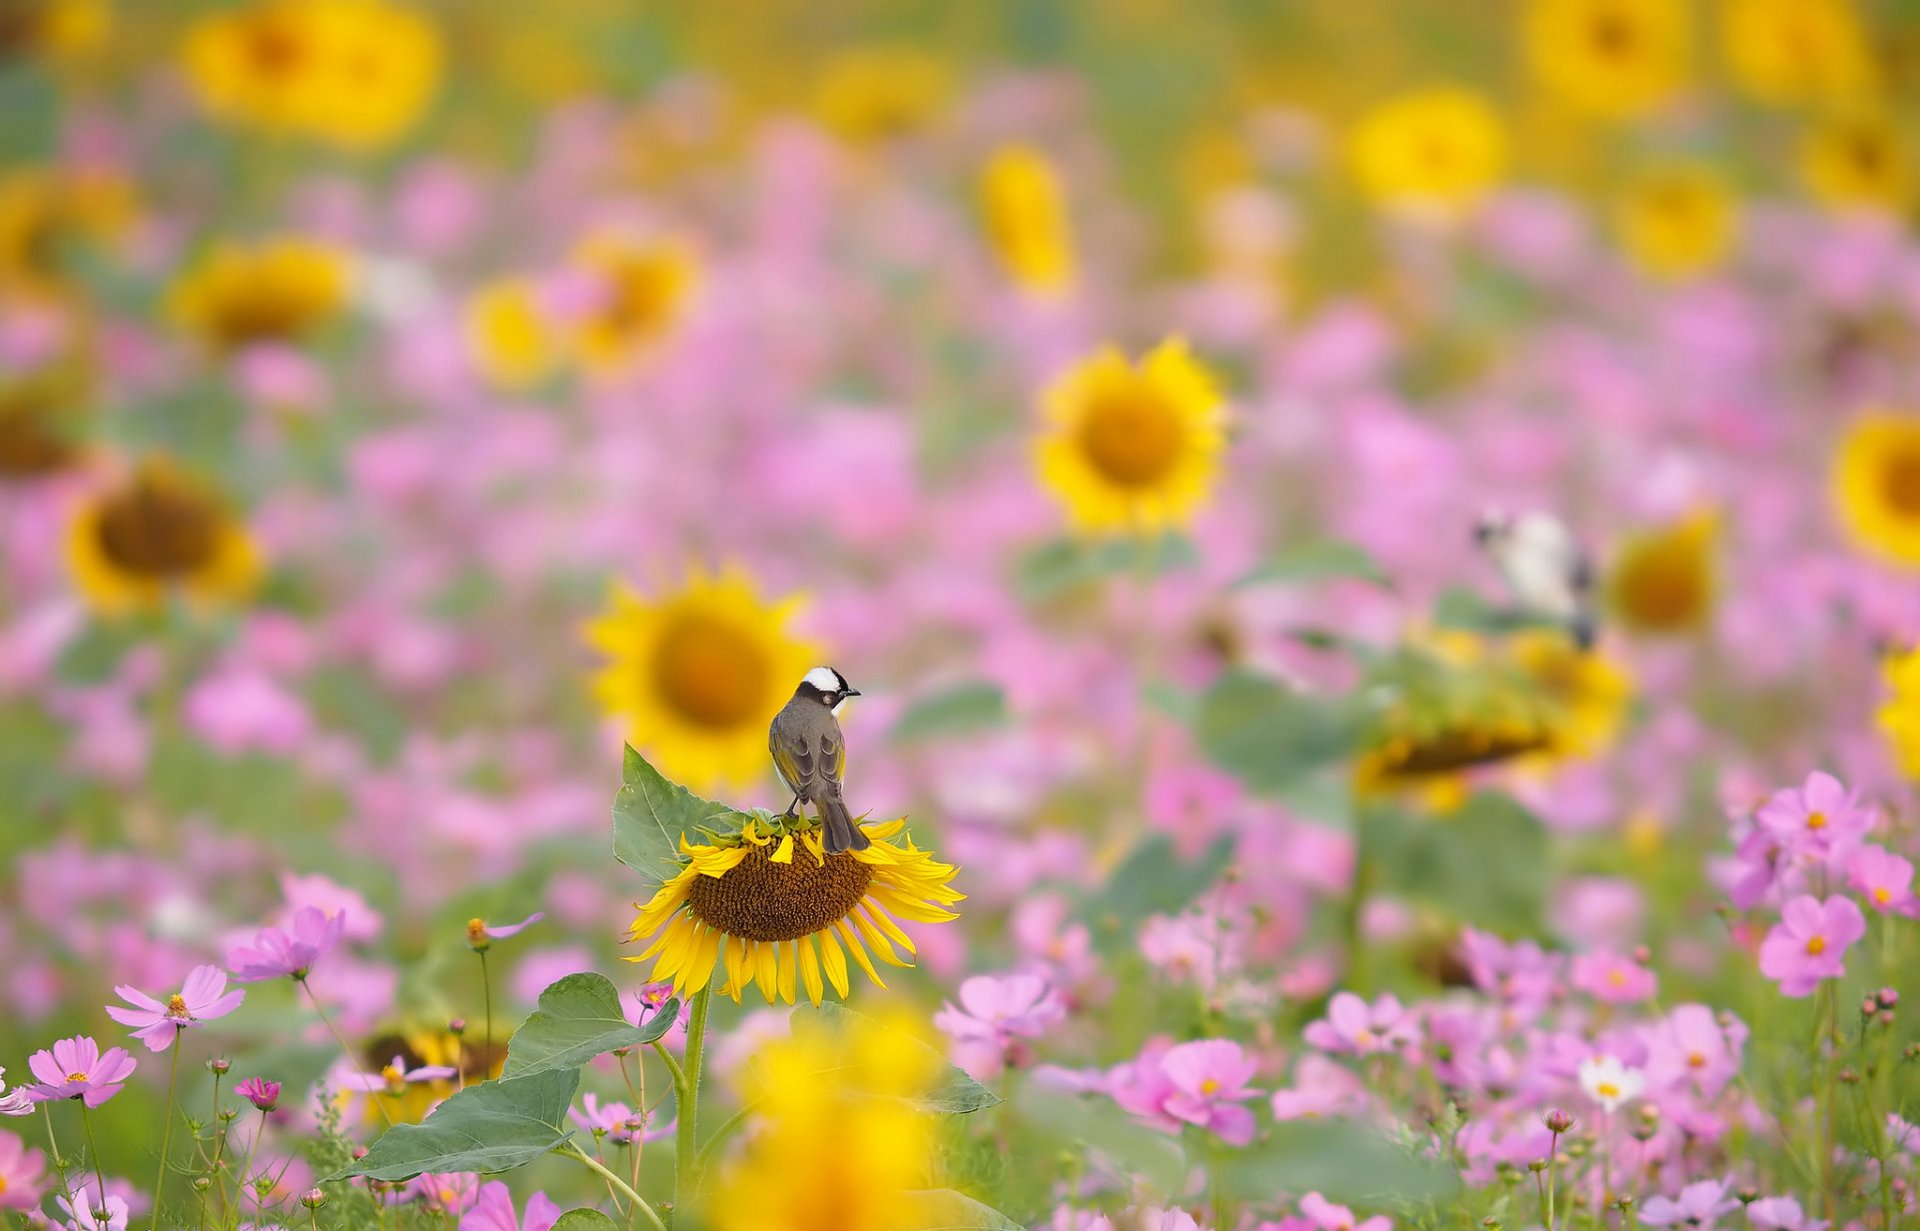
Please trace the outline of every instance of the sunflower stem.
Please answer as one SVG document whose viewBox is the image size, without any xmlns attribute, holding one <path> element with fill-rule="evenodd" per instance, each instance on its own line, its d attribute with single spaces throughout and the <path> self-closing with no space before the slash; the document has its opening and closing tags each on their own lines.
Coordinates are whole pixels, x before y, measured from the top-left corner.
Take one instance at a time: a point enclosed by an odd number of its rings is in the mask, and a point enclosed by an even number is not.
<svg viewBox="0 0 1920 1231">
<path fill-rule="evenodd" d="M 570 1141 L 558 1152 L 581 1163 L 598 1174 L 627 1198 L 633 1209 L 643 1213 L 656 1231 L 666 1231 L 666 1225 L 658 1213 L 635 1189 L 613 1171 Z"/>
<path fill-rule="evenodd" d="M 757 1107 L 758 1102 L 749 1102 L 734 1113 L 709 1137 L 705 1145 L 700 1149 L 698 1157 L 698 1168 L 703 1175 L 714 1153 L 731 1137 Z"/>
<path fill-rule="evenodd" d="M 162 1189 L 167 1172 L 174 1118 L 180 1055 L 185 1046 L 180 1036 L 185 1032 L 182 1028 L 176 1027 L 172 1053 L 162 1144 L 160 1150 L 158 1171 L 153 1191 L 153 1219 L 151 1225 L 154 1231 L 159 1231 L 160 1226 Z"/>
<path fill-rule="evenodd" d="M 688 1022 L 683 1064 L 675 1074 L 677 1099 L 675 1208 L 677 1216 L 698 1189 L 700 1160 L 697 1144 L 697 1114 L 704 1039 L 711 996 L 711 984 L 693 995 Z"/>
</svg>

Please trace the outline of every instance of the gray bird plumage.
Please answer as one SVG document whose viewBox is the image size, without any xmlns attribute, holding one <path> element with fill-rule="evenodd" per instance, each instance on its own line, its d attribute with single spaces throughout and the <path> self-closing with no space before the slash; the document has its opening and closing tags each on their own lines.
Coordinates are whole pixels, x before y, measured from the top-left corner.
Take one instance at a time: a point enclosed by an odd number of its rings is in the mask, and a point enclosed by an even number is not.
<svg viewBox="0 0 1920 1231">
<path fill-rule="evenodd" d="M 843 797 L 845 743 L 834 711 L 846 698 L 861 695 L 832 667 L 818 667 L 809 672 L 769 727 L 769 745 L 775 764 L 794 797 L 785 814 L 791 817 L 804 802 L 812 804 L 824 830 L 826 852 L 866 849 L 872 843 L 863 830 L 855 825 Z"/>
<path fill-rule="evenodd" d="M 1531 512 L 1516 517 L 1493 512 L 1482 517 L 1474 528 L 1476 542 L 1497 567 L 1521 615 L 1561 623 L 1582 649 L 1591 648 L 1596 633 L 1591 562 L 1567 526 L 1549 513 Z"/>
</svg>

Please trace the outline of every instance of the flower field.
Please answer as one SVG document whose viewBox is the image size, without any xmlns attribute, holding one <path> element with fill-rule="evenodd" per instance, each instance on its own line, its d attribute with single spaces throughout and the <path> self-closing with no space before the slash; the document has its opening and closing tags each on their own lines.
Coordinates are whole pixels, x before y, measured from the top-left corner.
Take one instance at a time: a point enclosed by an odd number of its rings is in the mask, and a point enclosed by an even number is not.
<svg viewBox="0 0 1920 1231">
<path fill-rule="evenodd" d="M 101 1231 L 1442 1231 L 1891 1231 L 1920 1217 L 1920 258 L 1920 7 L 1903 0 L 1330 0 L 630 5 L 611 0 L 0 0 L 0 1227 Z"/>
</svg>

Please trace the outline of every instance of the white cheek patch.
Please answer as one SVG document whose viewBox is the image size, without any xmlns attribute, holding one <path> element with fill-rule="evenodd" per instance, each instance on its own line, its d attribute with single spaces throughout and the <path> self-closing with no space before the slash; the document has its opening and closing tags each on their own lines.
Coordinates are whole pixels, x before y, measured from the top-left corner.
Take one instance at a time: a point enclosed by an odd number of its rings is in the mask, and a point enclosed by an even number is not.
<svg viewBox="0 0 1920 1231">
<path fill-rule="evenodd" d="M 822 666 L 813 668 L 804 676 L 804 681 L 822 692 L 837 692 L 841 686 L 840 678 L 832 668 Z"/>
</svg>

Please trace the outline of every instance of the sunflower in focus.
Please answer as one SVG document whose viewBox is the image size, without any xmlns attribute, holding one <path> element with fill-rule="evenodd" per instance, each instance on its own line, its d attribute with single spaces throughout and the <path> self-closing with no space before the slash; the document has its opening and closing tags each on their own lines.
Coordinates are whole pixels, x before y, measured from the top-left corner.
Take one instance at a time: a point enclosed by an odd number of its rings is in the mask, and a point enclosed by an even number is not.
<svg viewBox="0 0 1920 1231">
<path fill-rule="evenodd" d="M 1688 8 L 1671 0 L 1533 0 L 1526 11 L 1524 39 L 1529 70 L 1544 87 L 1580 111 L 1603 119 L 1627 119 L 1643 116 L 1669 100 L 1685 80 L 1691 33 Z"/>
<path fill-rule="evenodd" d="M 585 238 L 573 253 L 573 263 L 587 274 L 599 292 L 595 304 L 575 325 L 575 339 L 581 361 L 592 370 L 618 369 L 658 349 L 683 319 L 697 282 L 699 269 L 695 255 L 685 244 L 669 239 L 644 240 L 607 230 Z"/>
<path fill-rule="evenodd" d="M 1888 741 L 1901 772 L 1911 778 L 1920 779 L 1920 645 L 1889 656 L 1885 669 L 1888 697 L 1877 712 L 1877 723 Z"/>
<path fill-rule="evenodd" d="M 1723 179 L 1708 166 L 1693 164 L 1674 164 L 1653 169 L 1638 176 L 1615 207 L 1615 225 L 1621 244 L 1635 265 L 1651 277 L 1670 280 L 1687 279 L 1712 269 L 1723 260 L 1734 242 L 1738 223 L 1737 202 Z"/>
<path fill-rule="evenodd" d="M 699 790 L 722 783 L 745 785 L 764 778 L 770 763 L 766 729 L 801 677 L 821 658 L 816 645 L 792 637 L 786 629 L 804 600 L 793 594 L 773 603 L 763 602 L 747 574 L 730 568 L 713 577 L 694 569 L 680 589 L 652 601 L 623 585 L 614 587 L 607 611 L 587 626 L 587 640 L 610 660 L 594 679 L 594 691 L 605 713 L 626 722 L 626 741 L 648 752 L 670 776 Z"/>
<path fill-rule="evenodd" d="M 1350 139 L 1350 157 L 1359 182 L 1366 195 L 1386 207 L 1450 217 L 1469 211 L 1500 181 L 1506 167 L 1507 139 L 1499 118 L 1483 97 L 1460 87 L 1441 87 L 1401 96 L 1378 106 L 1360 121 Z"/>
<path fill-rule="evenodd" d="M 1863 415 L 1850 428 L 1840 443 L 1833 466 L 1832 487 L 1843 526 L 1858 546 L 1887 561 L 1920 568 L 1920 415 L 1883 410 Z"/>
<path fill-rule="evenodd" d="M 538 385 L 554 370 L 556 356 L 553 332 L 542 311 L 534 285 L 524 278 L 501 279 L 482 288 L 468 301 L 464 315 L 465 335 L 470 355 L 483 378 L 497 388 L 518 391 Z"/>
<path fill-rule="evenodd" d="M 1044 393 L 1041 404 L 1048 427 L 1035 446 L 1040 478 L 1066 508 L 1075 526 L 1088 531 L 1117 530 L 1148 532 L 1187 522 L 1209 495 L 1226 442 L 1222 399 L 1209 372 L 1190 355 L 1184 339 L 1168 339 L 1135 363 L 1110 346 L 1071 368 Z"/>
<path fill-rule="evenodd" d="M 1852 0 L 1726 0 L 1722 11 L 1725 55 L 1737 83 L 1747 94 L 1764 103 L 1781 106 L 1842 101 L 1857 97 L 1873 88 L 1876 75 L 1866 33 Z"/>
<path fill-rule="evenodd" d="M 1697 631 L 1709 622 L 1717 601 L 1719 586 L 1716 552 L 1719 536 L 1719 517 L 1711 510 L 1694 513 L 1674 523 L 1628 537 L 1621 544 L 1603 585 L 1609 608 L 1619 623 L 1631 632 L 1652 635 L 1676 635 Z"/>
<path fill-rule="evenodd" d="M 1055 294 L 1071 286 L 1074 274 L 1074 250 L 1061 179 L 1043 153 L 1026 145 L 1009 145 L 996 150 L 985 166 L 979 187 L 980 205 L 988 239 L 1004 271 L 1024 289 L 1042 295 Z"/>
<path fill-rule="evenodd" d="M 744 989 L 754 984 L 768 1003 L 794 1003 L 797 988 L 817 1007 L 829 985 L 842 1000 L 849 994 L 848 955 L 878 985 L 885 987 L 866 950 L 894 967 L 906 967 L 916 948 L 893 917 L 923 923 L 947 922 L 959 917 L 945 908 L 964 899 L 950 884 L 958 870 L 907 840 L 894 843 L 906 828 L 905 818 L 864 828 L 873 843 L 864 850 L 826 854 L 814 820 L 747 816 L 738 831 L 713 835 L 714 842 L 691 846 L 682 834 L 679 848 L 687 863 L 641 907 L 627 937 L 635 942 L 654 937 L 648 949 L 627 961 L 654 961 L 650 980 L 673 980 L 676 995 L 686 997 L 703 990 L 723 963 L 726 978 L 717 991 L 739 1002 Z"/>
<path fill-rule="evenodd" d="M 1909 131 L 1882 112 L 1852 109 L 1817 121 L 1808 129 L 1800 144 L 1800 171 L 1811 195 L 1833 210 L 1874 210 L 1892 212 L 1902 209 L 1911 195 L 1913 173 Z"/>
<path fill-rule="evenodd" d="M 344 305 L 349 283 L 349 266 L 345 255 L 330 246 L 309 239 L 289 237 L 252 244 L 222 243 L 176 280 L 169 294 L 169 309 L 180 326 L 216 351 L 225 352 L 264 342 L 292 342 L 305 338 L 333 318 Z"/>
<path fill-rule="evenodd" d="M 875 45 L 843 51 L 830 58 L 821 69 L 814 88 L 813 112 L 827 129 L 853 142 L 875 142 L 904 135 L 927 125 L 946 102 L 953 90 L 952 74 L 940 59 L 910 46 Z"/>
<path fill-rule="evenodd" d="M 157 455 L 141 461 L 118 482 L 95 495 L 76 512 L 69 525 L 65 552 L 78 589 L 98 609 L 109 614 L 159 610 L 175 595 L 206 606 L 236 602 L 251 593 L 261 574 L 261 557 L 251 536 L 215 488 Z"/>
</svg>

